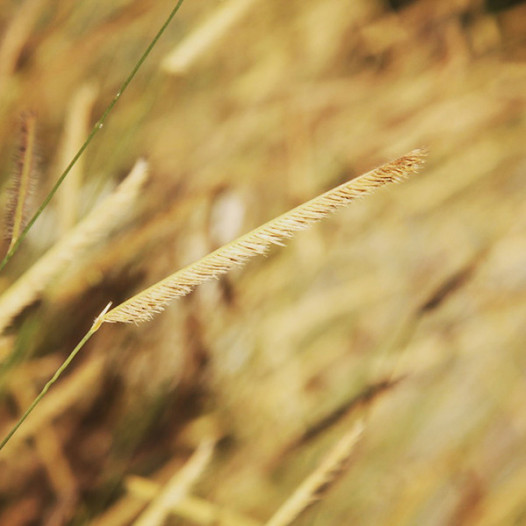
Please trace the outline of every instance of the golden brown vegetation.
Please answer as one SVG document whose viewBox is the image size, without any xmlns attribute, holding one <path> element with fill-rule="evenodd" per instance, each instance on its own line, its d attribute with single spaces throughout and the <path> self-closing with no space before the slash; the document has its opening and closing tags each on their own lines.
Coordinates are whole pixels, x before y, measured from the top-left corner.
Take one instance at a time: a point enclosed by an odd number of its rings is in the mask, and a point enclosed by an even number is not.
<svg viewBox="0 0 526 526">
<path fill-rule="evenodd" d="M 525 130 L 526 56 L 524 4 L 492 13 L 481 0 L 441 2 L 418 0 L 396 12 L 381 0 L 223 1 L 186 2 L 83 158 L 73 182 L 50 204 L 0 278 L 5 294 L 77 228 L 142 155 L 148 157 L 151 178 L 130 210 L 134 220 L 102 236 L 32 293 L 31 304 L 16 314 L 0 341 L 3 435 L 20 415 L 110 300 L 117 304 L 276 215 L 416 147 L 426 145 L 432 153 L 423 175 L 358 203 L 294 238 L 286 247 L 199 288 L 147 324 L 136 327 L 105 324 L 0 455 L 0 525 L 71 524 L 121 525 L 150 520 L 168 524 L 264 524 L 324 467 L 322 460 L 364 418 L 366 431 L 339 479 L 295 524 L 360 525 L 448 524 L 469 525 L 520 524 L 524 516 L 526 422 L 523 409 L 526 299 Z M 20 113 L 35 110 L 40 177 L 33 200 L 39 203 L 166 16 L 170 6 L 154 1 L 78 2 L 7 1 L 0 12 L 0 158 L 5 185 L 12 171 Z"/>
<path fill-rule="evenodd" d="M 152 319 L 156 313 L 161 313 L 172 300 L 187 295 L 197 286 L 211 279 L 217 278 L 237 266 L 241 266 L 250 258 L 267 252 L 272 245 L 284 246 L 284 240 L 293 236 L 297 231 L 304 230 L 314 223 L 319 221 L 332 212 L 347 205 L 354 200 L 373 193 L 376 189 L 390 183 L 399 182 L 416 172 L 423 163 L 426 151 L 416 150 L 408 154 L 341 185 L 300 205 L 216 250 L 156 283 L 108 311 L 101 314 L 95 324 L 97 328 L 104 322 L 138 323 Z"/>
</svg>

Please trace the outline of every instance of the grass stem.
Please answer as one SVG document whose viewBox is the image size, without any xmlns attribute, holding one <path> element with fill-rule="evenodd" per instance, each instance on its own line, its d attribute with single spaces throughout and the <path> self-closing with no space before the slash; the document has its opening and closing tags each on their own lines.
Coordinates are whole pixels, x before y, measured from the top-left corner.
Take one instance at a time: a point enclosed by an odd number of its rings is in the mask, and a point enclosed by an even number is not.
<svg viewBox="0 0 526 526">
<path fill-rule="evenodd" d="M 58 369 L 50 380 L 45 385 L 39 394 L 25 412 L 18 420 L 0 444 L 0 451 L 5 446 L 45 395 L 53 384 L 54 384 L 84 346 L 87 342 L 100 327 L 102 323 L 102 317 L 107 312 L 111 305 L 111 302 L 95 320 L 92 326 Z"/>
<path fill-rule="evenodd" d="M 16 241 L 10 248 L 0 263 L 0 271 L 4 268 L 15 253 L 33 225 L 49 203 L 67 176 L 98 132 L 102 129 L 104 123 L 121 96 L 127 88 L 146 59 L 180 8 L 184 0 L 178 0 L 176 4 L 159 30 L 143 53 L 134 67 L 104 112 L 102 116 L 95 124 L 87 138 L 73 158 L 54 185 L 38 209 L 28 222 Z"/>
</svg>

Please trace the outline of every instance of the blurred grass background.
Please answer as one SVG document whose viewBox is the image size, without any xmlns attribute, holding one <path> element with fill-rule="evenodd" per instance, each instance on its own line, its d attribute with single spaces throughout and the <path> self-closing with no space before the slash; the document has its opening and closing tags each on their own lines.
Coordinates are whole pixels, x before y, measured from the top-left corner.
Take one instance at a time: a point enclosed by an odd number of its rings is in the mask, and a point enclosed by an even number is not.
<svg viewBox="0 0 526 526">
<path fill-rule="evenodd" d="M 0 457 L 0 524 L 131 524 L 148 500 L 130 481 L 133 475 L 165 484 L 204 439 L 218 440 L 212 461 L 194 489 L 195 496 L 263 524 L 358 417 L 365 417 L 365 434 L 342 481 L 297 524 L 343 525 L 516 525 L 526 523 L 526 321 L 526 3 L 490 1 L 270 0 L 187 1 L 86 153 L 73 182 L 50 205 L 0 279 L 4 290 L 145 155 L 151 165 L 151 178 L 130 224 L 77 261 L 17 318 L 1 339 L 1 421 L 5 433 L 109 301 L 120 301 L 246 231 L 325 190 L 416 147 L 427 146 L 431 152 L 424 172 L 410 181 L 354 205 L 294 238 L 288 245 L 177 302 L 152 322 L 138 326 L 104 326 L 27 423 L 28 432 L 13 440 Z M 170 10 L 171 3 L 133 0 L 76 2 L 2 0 L 0 12 L 0 169 L 5 184 L 12 169 L 21 112 L 30 108 L 37 113 L 40 175 L 34 202 L 40 202 L 73 154 L 75 146 L 101 114 Z M 173 515 L 166 524 L 199 524 L 198 519 Z M 212 30 L 229 22 L 224 34 Z"/>
</svg>

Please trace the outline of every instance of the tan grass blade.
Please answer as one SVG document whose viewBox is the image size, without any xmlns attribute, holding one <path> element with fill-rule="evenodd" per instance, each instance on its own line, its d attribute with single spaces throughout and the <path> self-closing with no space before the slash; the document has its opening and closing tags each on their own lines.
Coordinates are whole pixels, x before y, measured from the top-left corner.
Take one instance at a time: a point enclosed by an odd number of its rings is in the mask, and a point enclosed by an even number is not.
<svg viewBox="0 0 526 526">
<path fill-rule="evenodd" d="M 8 82 L 12 76 L 19 58 L 24 46 L 31 35 L 34 26 L 40 14 L 47 4 L 46 0 L 26 0 L 23 2 L 18 2 L 18 7 L 12 19 L 7 21 L 8 25 L 3 27 L 3 35 L 1 36 L 0 51 L 0 99 L 6 95 L 13 96 L 6 88 L 10 87 Z M 11 91 L 16 94 L 16 89 Z"/>
<path fill-rule="evenodd" d="M 73 498 L 77 490 L 77 484 L 75 475 L 69 461 L 66 456 L 61 438 L 50 421 L 49 424 L 42 426 L 34 436 L 34 443 L 39 459 L 46 471 L 51 486 L 55 494 L 58 496 Z M 19 378 L 16 384 L 13 381 L 11 391 L 17 401 L 20 408 L 29 406 L 38 393 L 30 380 L 26 378 L 20 378 L 23 375 L 18 375 Z"/>
<path fill-rule="evenodd" d="M 126 179 L 118 186 L 116 190 L 90 212 L 70 233 L 65 236 L 45 254 L 8 289 L 0 296 L 0 333 L 22 309 L 36 299 L 48 284 L 74 259 L 105 236 L 131 212 L 133 203 L 140 194 L 140 190 L 147 178 L 147 163 L 141 159 L 136 164 Z"/>
<path fill-rule="evenodd" d="M 261 226 L 182 269 L 136 295 L 109 311 L 104 317 L 104 322 L 114 322 L 135 323 L 148 320 L 161 311 L 175 298 L 188 294 L 196 286 L 210 279 L 225 273 L 235 266 L 245 263 L 249 258 L 266 252 L 271 245 L 283 245 L 284 240 L 293 236 L 295 232 L 306 228 L 335 210 L 345 206 L 355 199 L 370 194 L 383 185 L 400 181 L 417 171 L 423 163 L 426 154 L 425 150 L 415 150 L 410 153 L 335 188 L 301 205 Z"/>
<path fill-rule="evenodd" d="M 217 9 L 198 29 L 193 32 L 186 38 L 169 54 L 162 61 L 161 68 L 166 72 L 177 75 L 184 75 L 196 61 L 214 46 L 220 38 L 224 36 L 243 16 L 257 0 L 229 0 L 222 3 Z"/>
<path fill-rule="evenodd" d="M 363 432 L 363 423 L 358 422 L 347 434 L 343 436 L 321 464 L 312 474 L 308 476 L 285 503 L 275 513 L 265 526 L 287 526 L 291 524 L 308 508 L 323 496 L 323 495 L 347 469 L 352 452 Z"/>
<path fill-rule="evenodd" d="M 212 457 L 215 443 L 211 440 L 205 440 L 200 445 L 190 459 L 181 470 L 177 472 L 165 486 L 157 497 L 148 507 L 134 524 L 136 526 L 161 526 L 174 505 L 187 495 L 189 491 L 207 466 Z"/>
<path fill-rule="evenodd" d="M 90 130 L 90 117 L 97 94 L 97 88 L 91 84 L 83 84 L 75 93 L 69 105 L 59 151 L 59 172 L 63 171 L 80 148 Z M 73 167 L 57 193 L 61 233 L 68 232 L 77 222 L 81 208 L 81 191 L 83 182 L 84 158 L 80 157 Z"/>
<path fill-rule="evenodd" d="M 36 117 L 34 113 L 30 112 L 22 115 L 22 123 L 21 130 L 22 134 L 15 172 L 13 175 L 13 182 L 10 191 L 10 198 L 7 207 L 7 234 L 9 235 L 10 243 L 8 250 L 10 250 L 17 241 L 25 225 L 26 216 L 28 211 L 29 201 L 35 175 L 35 154 L 36 132 Z"/>
<path fill-rule="evenodd" d="M 206 526 L 261 526 L 260 522 L 229 509 L 198 497 L 187 495 L 179 501 L 170 504 L 170 513 L 192 524 Z M 129 476 L 126 480 L 126 488 L 131 496 L 149 501 L 155 498 L 161 490 L 162 486 L 151 480 L 136 476 Z"/>
</svg>

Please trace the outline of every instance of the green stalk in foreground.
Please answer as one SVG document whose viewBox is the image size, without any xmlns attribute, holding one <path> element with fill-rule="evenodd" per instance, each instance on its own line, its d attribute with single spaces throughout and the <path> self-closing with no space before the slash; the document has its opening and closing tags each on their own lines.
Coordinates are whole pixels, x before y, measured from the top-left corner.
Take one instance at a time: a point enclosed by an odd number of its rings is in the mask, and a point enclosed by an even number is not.
<svg viewBox="0 0 526 526">
<path fill-rule="evenodd" d="M 91 328 L 52 377 L 0 445 L 1 450 L 90 338 L 100 327 L 103 323 L 137 323 L 148 320 L 161 311 L 174 299 L 190 293 L 194 287 L 210 279 L 218 277 L 236 266 L 242 265 L 252 257 L 264 253 L 273 245 L 283 245 L 283 241 L 293 236 L 295 232 L 302 230 L 355 200 L 370 194 L 379 188 L 389 184 L 400 182 L 418 171 L 424 162 L 426 155 L 426 150 L 417 149 L 320 195 L 268 222 L 151 286 L 111 310 L 109 304 L 96 319 Z"/>
<path fill-rule="evenodd" d="M 146 59 L 180 8 L 184 0 L 179 0 L 159 30 L 146 49 L 104 112 L 102 116 L 95 124 L 87 138 L 69 164 L 65 169 L 38 209 L 28 222 L 16 241 L 10 248 L 0 264 L 0 272 L 13 256 L 33 225 L 44 210 L 60 187 L 62 183 L 95 136 L 102 127 L 108 116 L 121 96 L 127 88 Z"/>
<path fill-rule="evenodd" d="M 57 380 L 87 342 L 100 327 L 103 322 L 103 315 L 110 309 L 111 302 L 96 319 L 90 329 L 69 355 L 50 380 L 45 385 L 39 394 L 25 412 L 19 419 L 0 444 L 0 451 L 12 437 L 45 395 L 50 388 Z"/>
</svg>

